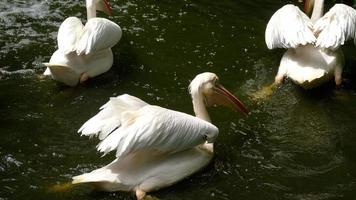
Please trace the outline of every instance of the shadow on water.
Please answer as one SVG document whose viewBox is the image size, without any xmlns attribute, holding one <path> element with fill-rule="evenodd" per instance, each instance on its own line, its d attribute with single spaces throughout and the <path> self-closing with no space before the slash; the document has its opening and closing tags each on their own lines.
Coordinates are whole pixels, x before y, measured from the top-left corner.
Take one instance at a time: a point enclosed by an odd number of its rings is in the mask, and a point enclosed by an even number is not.
<svg viewBox="0 0 356 200">
<path fill-rule="evenodd" d="M 121 53 L 116 53 L 114 52 L 114 62 L 112 68 L 107 72 L 101 75 L 91 79 L 86 83 L 84 84 L 90 87 L 100 87 L 114 85 L 120 85 L 120 83 L 126 79 L 132 77 L 130 76 L 134 76 L 134 70 L 139 64 L 137 60 L 137 55 L 136 57 L 135 52 L 130 46 L 129 41 L 125 40 L 124 40 L 120 42 L 119 47 L 115 47 L 113 51 L 119 52 Z"/>
</svg>

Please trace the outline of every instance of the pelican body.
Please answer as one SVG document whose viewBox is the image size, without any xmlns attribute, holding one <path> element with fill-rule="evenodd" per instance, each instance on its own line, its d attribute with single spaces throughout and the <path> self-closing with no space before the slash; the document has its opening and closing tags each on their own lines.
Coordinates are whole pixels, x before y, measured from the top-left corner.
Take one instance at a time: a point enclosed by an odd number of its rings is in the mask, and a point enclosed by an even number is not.
<svg viewBox="0 0 356 200">
<path fill-rule="evenodd" d="M 215 74 L 206 72 L 198 75 L 190 84 L 190 92 L 192 96 L 193 106 L 196 117 L 180 112 L 149 104 L 135 97 L 128 95 L 123 95 L 113 98 L 102 107 L 100 112 L 85 123 L 78 131 L 87 136 L 97 136 L 101 141 L 97 147 L 98 151 L 106 153 L 116 149 L 116 159 L 106 166 L 88 173 L 73 177 L 73 184 L 88 183 L 103 191 L 134 191 L 138 199 L 143 199 L 146 193 L 171 185 L 181 180 L 203 168 L 210 162 L 213 156 L 213 143 L 218 135 L 219 131 L 217 127 L 210 123 L 210 118 L 205 107 L 218 104 L 228 106 L 247 114 L 249 112 L 240 101 L 217 82 L 218 78 Z"/>
<path fill-rule="evenodd" d="M 341 82 L 342 71 L 344 62 L 344 57 L 340 48 L 334 51 L 330 50 L 317 48 L 312 45 L 306 45 L 304 46 L 300 46 L 294 49 L 288 49 L 284 54 L 280 62 L 279 70 L 275 79 L 277 83 L 280 83 L 285 77 L 289 77 L 297 84 L 301 86 L 306 89 L 313 88 L 331 80 L 334 76 L 336 85 L 339 85 Z"/>
<path fill-rule="evenodd" d="M 49 63 L 44 63 L 47 67 L 47 68 L 43 75 L 48 75 L 65 84 L 71 86 L 76 86 L 79 82 L 83 82 L 90 78 L 99 75 L 109 70 L 113 63 L 113 54 L 111 48 L 120 40 L 122 33 L 120 26 L 108 19 L 96 17 L 96 10 L 101 10 L 111 14 L 111 8 L 107 1 L 108 0 L 86 0 L 87 14 L 87 22 L 84 26 L 78 17 L 69 17 L 62 23 L 59 29 L 57 38 L 58 48 L 51 57 Z"/>
<path fill-rule="evenodd" d="M 307 89 L 316 87 L 334 78 L 336 85 L 340 85 L 342 81 L 342 71 L 344 64 L 344 57 L 340 47 L 347 40 L 355 37 L 356 13 L 354 9 L 343 4 L 337 4 L 332 8 L 323 16 L 324 0 L 313 0 L 311 1 L 306 1 L 306 10 L 310 10 L 313 6 L 313 12 L 311 18 L 306 15 L 296 6 L 290 4 L 286 5 L 274 13 L 267 25 L 265 36 L 266 43 L 269 49 L 278 48 L 288 48 L 281 59 L 278 72 L 275 78 L 275 83 L 278 84 L 282 82 L 285 77 L 289 77 L 297 84 Z"/>
</svg>

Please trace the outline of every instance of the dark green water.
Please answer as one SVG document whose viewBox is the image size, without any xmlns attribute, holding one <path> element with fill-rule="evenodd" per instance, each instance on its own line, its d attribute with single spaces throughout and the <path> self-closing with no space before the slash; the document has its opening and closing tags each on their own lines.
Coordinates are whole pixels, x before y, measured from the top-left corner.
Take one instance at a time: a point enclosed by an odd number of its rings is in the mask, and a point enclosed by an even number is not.
<svg viewBox="0 0 356 200">
<path fill-rule="evenodd" d="M 112 96 L 127 93 L 139 97 L 147 102 L 192 114 L 191 100 L 186 89 L 190 81 L 196 74 L 206 71 L 216 72 L 225 86 L 242 99 L 252 112 L 247 118 L 222 108 L 210 108 L 210 114 L 215 125 L 219 127 L 221 133 L 216 143 L 216 155 L 212 164 L 204 170 L 173 186 L 154 193 L 159 199 L 225 199 L 258 200 L 287 199 L 296 200 L 356 199 L 356 92 L 355 47 L 351 42 L 343 47 L 346 58 L 343 86 L 338 89 L 331 83 L 314 90 L 306 91 L 288 81 L 266 100 L 257 102 L 251 99 L 252 93 L 273 81 L 283 50 L 267 50 L 264 41 L 264 30 L 269 17 L 285 3 L 298 1 L 274 0 L 257 0 L 253 1 L 233 0 L 120 0 L 111 1 L 115 13 L 110 19 L 119 24 L 124 32 L 122 40 L 113 49 L 115 59 L 113 68 L 107 73 L 75 88 L 64 87 L 51 80 L 38 77 L 45 70 L 41 63 L 47 61 L 56 48 L 56 33 L 61 22 L 68 16 L 86 17 L 84 1 L 55 0 L 51 1 L 19 0 L 9 1 L 0 1 L 0 199 L 134 199 L 131 193 L 101 193 L 93 191 L 90 187 L 77 187 L 67 191 L 55 192 L 48 190 L 53 185 L 70 181 L 72 176 L 91 171 L 108 163 L 114 158 L 113 154 L 103 157 L 94 150 L 98 141 L 79 136 L 75 131 L 89 118 Z"/>
</svg>

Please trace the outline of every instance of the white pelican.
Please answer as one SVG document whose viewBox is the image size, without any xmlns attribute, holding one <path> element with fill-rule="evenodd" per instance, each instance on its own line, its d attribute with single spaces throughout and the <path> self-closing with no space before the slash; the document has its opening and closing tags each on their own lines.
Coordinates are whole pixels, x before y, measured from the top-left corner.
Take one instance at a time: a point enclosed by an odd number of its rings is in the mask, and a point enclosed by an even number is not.
<svg viewBox="0 0 356 200">
<path fill-rule="evenodd" d="M 196 76 L 189 86 L 196 117 L 183 113 L 148 104 L 138 98 L 125 94 L 111 99 L 101 107 L 101 111 L 85 123 L 79 130 L 84 136 L 97 136 L 101 141 L 97 147 L 98 151 L 105 153 L 116 150 L 116 159 L 108 165 L 88 173 L 73 177 L 73 184 L 84 183 L 89 183 L 99 189 L 106 191 L 134 191 L 138 199 L 143 199 L 146 193 L 171 185 L 198 171 L 209 163 L 213 156 L 213 143 L 218 134 L 218 128 L 210 123 L 210 118 L 205 106 L 218 105 L 229 106 L 247 115 L 248 111 L 238 99 L 218 83 L 218 78 L 215 74 L 207 72 Z"/>
<path fill-rule="evenodd" d="M 316 87 L 334 77 L 336 85 L 340 85 L 342 81 L 342 71 L 344 63 L 343 53 L 339 47 L 347 40 L 355 37 L 356 13 L 354 9 L 344 4 L 335 4 L 323 17 L 323 12 L 324 0 L 312 0 L 310 1 L 305 1 L 306 10 L 309 10 L 313 7 L 311 18 L 306 15 L 296 6 L 290 4 L 284 6 L 274 13 L 267 25 L 265 36 L 266 44 L 269 49 L 278 48 L 288 48 L 281 59 L 278 72 L 275 78 L 275 84 L 280 84 L 285 77 L 291 78 L 295 83 L 300 85 L 305 89 Z"/>
<path fill-rule="evenodd" d="M 87 22 L 84 27 L 82 23 L 77 17 L 69 17 L 62 23 L 59 29 L 57 38 L 58 48 L 53 54 L 49 62 L 50 63 L 44 63 L 47 67 L 47 68 L 43 75 L 50 75 L 55 79 L 69 86 L 74 86 L 81 82 L 85 82 L 88 78 L 96 76 L 109 70 L 113 63 L 113 55 L 111 48 L 120 40 L 122 33 L 120 26 L 108 19 L 96 17 L 96 10 L 101 10 L 106 12 L 111 15 L 111 8 L 107 0 L 86 0 L 87 16 Z"/>
</svg>

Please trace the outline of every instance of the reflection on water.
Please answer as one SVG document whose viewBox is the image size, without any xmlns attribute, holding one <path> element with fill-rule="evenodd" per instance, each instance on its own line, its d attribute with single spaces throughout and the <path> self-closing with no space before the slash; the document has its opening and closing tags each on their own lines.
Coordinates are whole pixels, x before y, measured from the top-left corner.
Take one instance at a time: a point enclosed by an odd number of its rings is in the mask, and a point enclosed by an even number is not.
<svg viewBox="0 0 356 200">
<path fill-rule="evenodd" d="M 114 155 L 101 158 L 95 150 L 97 141 L 79 137 L 76 130 L 107 101 L 109 97 L 125 93 L 137 96 L 150 103 L 186 112 L 192 114 L 191 101 L 186 89 L 190 80 L 199 72 L 212 71 L 218 74 L 222 83 L 245 102 L 252 112 L 247 118 L 220 108 L 212 108 L 210 112 L 213 121 L 220 129 L 221 133 L 216 144 L 216 155 L 213 163 L 205 169 L 180 183 L 155 193 L 160 199 L 352 199 L 356 190 L 355 125 L 356 112 L 355 107 L 356 98 L 353 67 L 355 58 L 353 44 L 349 44 L 343 49 L 346 57 L 345 84 L 340 88 L 335 88 L 332 83 L 311 91 L 305 91 L 288 81 L 277 89 L 272 95 L 264 100 L 256 101 L 249 95 L 272 82 L 283 50 L 268 51 L 264 43 L 264 29 L 269 18 L 275 10 L 289 1 L 265 0 L 248 1 L 234 0 L 213 1 L 209 0 L 159 1 L 149 0 L 141 1 L 135 0 L 111 1 L 115 14 L 109 18 L 121 26 L 124 32 L 122 40 L 113 49 L 115 59 L 113 68 L 107 73 L 75 88 L 67 88 L 39 75 L 45 70 L 41 63 L 47 61 L 56 48 L 56 36 L 59 25 L 67 16 L 76 16 L 84 20 L 86 15 L 83 1 L 28 1 L 0 1 L 0 27 L 3 31 L 0 35 L 0 160 L 0 199 L 28 199 L 30 194 L 33 199 L 133 199 L 130 193 L 98 193 L 87 187 L 78 187 L 62 192 L 49 191 L 50 186 L 70 181 L 71 177 L 105 165 L 113 159 Z"/>
</svg>

